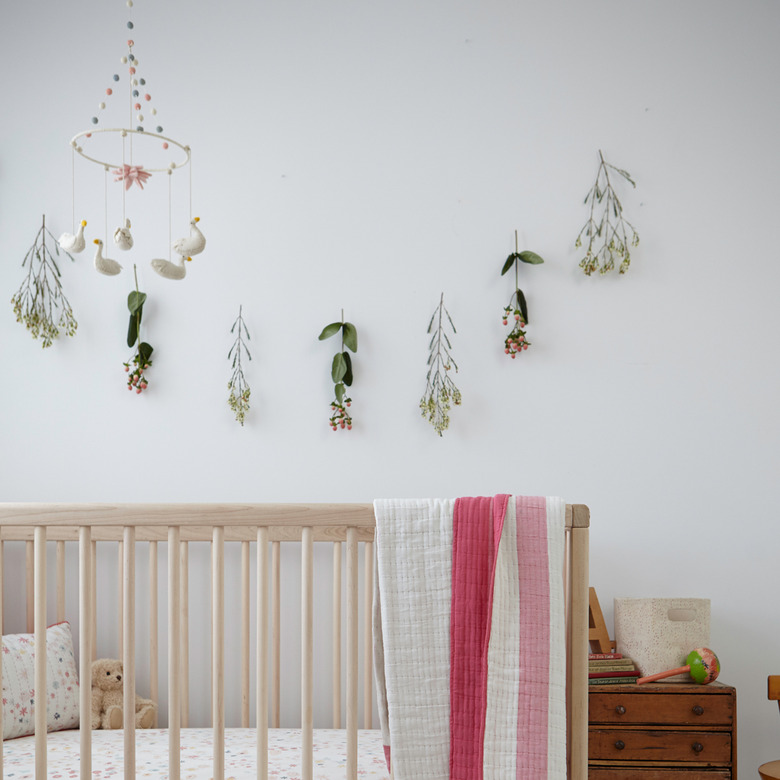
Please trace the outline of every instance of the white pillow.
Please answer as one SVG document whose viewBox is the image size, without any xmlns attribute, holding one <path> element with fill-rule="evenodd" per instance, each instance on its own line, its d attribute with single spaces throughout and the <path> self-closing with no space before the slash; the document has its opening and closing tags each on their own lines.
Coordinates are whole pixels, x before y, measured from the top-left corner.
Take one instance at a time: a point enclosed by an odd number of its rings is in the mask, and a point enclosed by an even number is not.
<svg viewBox="0 0 780 780">
<path fill-rule="evenodd" d="M 34 720 L 36 701 L 34 686 L 35 638 L 33 634 L 14 634 L 2 636 L 2 676 L 3 740 L 33 734 L 35 730 Z M 79 686 L 70 625 L 64 622 L 47 628 L 47 664 L 46 673 L 47 731 L 53 731 L 79 727 Z"/>
</svg>

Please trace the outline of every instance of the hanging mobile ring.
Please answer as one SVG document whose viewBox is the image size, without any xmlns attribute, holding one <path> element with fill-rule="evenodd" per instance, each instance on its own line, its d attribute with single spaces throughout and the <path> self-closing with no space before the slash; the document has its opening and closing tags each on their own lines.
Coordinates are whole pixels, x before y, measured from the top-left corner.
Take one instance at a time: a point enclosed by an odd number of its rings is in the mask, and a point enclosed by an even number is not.
<svg viewBox="0 0 780 780">
<path fill-rule="evenodd" d="M 171 162 L 167 167 L 157 168 L 144 168 L 149 173 L 166 171 L 177 168 L 181 168 L 189 163 L 191 158 L 191 151 L 189 146 L 184 145 L 173 139 L 153 132 L 123 128 L 105 128 L 84 131 L 71 138 L 70 145 L 79 155 L 92 162 L 109 168 L 121 168 L 123 164 L 121 161 L 113 163 L 97 159 L 86 154 L 83 148 L 78 142 L 80 138 L 87 138 L 100 133 L 118 133 L 123 137 L 129 134 L 158 139 L 174 145 L 184 153 L 185 157 L 182 162 Z"/>
</svg>

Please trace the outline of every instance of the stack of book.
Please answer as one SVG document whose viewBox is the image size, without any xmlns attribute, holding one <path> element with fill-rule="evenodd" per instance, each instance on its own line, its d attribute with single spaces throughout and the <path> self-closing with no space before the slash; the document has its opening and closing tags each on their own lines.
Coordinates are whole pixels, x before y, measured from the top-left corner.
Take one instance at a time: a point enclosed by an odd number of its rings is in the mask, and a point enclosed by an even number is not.
<svg viewBox="0 0 780 780">
<path fill-rule="evenodd" d="M 589 662 L 588 668 L 589 685 L 620 684 L 635 684 L 637 679 L 641 676 L 633 661 L 619 653 L 591 653 L 588 658 Z"/>
</svg>

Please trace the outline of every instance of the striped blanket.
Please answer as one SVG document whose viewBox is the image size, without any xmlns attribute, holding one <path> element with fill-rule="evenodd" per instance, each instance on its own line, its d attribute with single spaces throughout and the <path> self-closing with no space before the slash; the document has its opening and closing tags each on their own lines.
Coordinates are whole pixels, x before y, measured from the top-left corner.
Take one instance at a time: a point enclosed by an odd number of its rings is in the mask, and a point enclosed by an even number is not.
<svg viewBox="0 0 780 780">
<path fill-rule="evenodd" d="M 565 504 L 559 499 L 500 495 L 490 498 L 378 500 L 374 504 L 377 524 L 374 608 L 374 661 L 380 722 L 387 761 L 396 780 L 541 780 L 566 778 L 565 651 L 563 580 Z"/>
</svg>

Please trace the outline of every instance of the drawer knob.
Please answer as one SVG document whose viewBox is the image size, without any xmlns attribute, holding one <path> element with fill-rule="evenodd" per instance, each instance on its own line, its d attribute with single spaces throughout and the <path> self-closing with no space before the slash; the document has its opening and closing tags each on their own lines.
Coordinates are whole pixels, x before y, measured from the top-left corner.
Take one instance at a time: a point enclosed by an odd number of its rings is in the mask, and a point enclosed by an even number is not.
<svg viewBox="0 0 780 780">
<path fill-rule="evenodd" d="M 623 750 L 625 747 L 625 743 L 621 740 L 617 740 L 615 743 L 615 748 L 618 750 Z"/>
<path fill-rule="evenodd" d="M 700 716 L 704 713 L 704 709 L 702 706 L 697 704 L 692 709 L 693 713 L 698 716 Z"/>
<path fill-rule="evenodd" d="M 704 746 L 699 742 L 694 742 L 692 746 L 693 751 L 698 754 L 702 752 L 704 748 Z"/>
<path fill-rule="evenodd" d="M 619 715 L 624 715 L 626 712 L 626 708 L 622 705 L 617 705 L 615 708 L 616 713 Z"/>
</svg>

